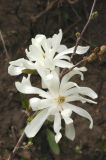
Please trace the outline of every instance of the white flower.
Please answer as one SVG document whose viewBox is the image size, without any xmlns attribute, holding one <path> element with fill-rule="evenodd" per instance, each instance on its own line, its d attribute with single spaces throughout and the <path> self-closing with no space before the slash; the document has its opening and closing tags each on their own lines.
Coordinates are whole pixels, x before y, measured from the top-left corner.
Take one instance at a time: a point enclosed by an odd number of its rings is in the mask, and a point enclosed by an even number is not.
<svg viewBox="0 0 106 160">
<path fill-rule="evenodd" d="M 18 75 L 22 73 L 25 69 L 37 70 L 40 75 L 43 74 L 49 75 L 51 72 L 51 71 L 55 70 L 56 67 L 66 68 L 70 68 L 74 66 L 73 65 L 72 63 L 69 63 L 70 58 L 68 54 L 74 53 L 73 52 L 75 47 L 69 48 L 69 49 L 64 45 L 61 44 L 61 42 L 63 34 L 61 29 L 60 29 L 58 34 L 54 34 L 52 38 L 46 38 L 46 36 L 41 34 L 35 36 L 37 37 L 33 38 L 32 39 L 32 43 L 29 47 L 29 52 L 26 48 L 26 55 L 28 59 L 29 60 L 27 60 L 23 58 L 13 61 L 10 62 L 10 65 L 8 69 L 8 73 L 11 75 Z M 89 48 L 89 46 L 85 46 L 85 47 L 82 46 L 78 46 L 76 52 L 76 54 L 83 54 L 87 52 Z"/>
<path fill-rule="evenodd" d="M 24 76 L 22 82 L 17 82 L 15 83 L 16 87 L 20 92 L 30 94 L 28 93 L 37 94 L 42 98 L 38 98 L 34 97 L 30 99 L 30 105 L 33 111 L 39 111 L 33 120 L 26 126 L 25 131 L 27 137 L 34 137 L 38 132 L 42 126 L 44 122 L 48 119 L 49 120 L 53 118 L 54 124 L 53 123 L 54 132 L 56 133 L 55 138 L 56 143 L 58 143 L 62 136 L 61 132 L 60 131 L 62 126 L 61 125 L 61 120 L 62 118 L 65 122 L 65 133 L 66 137 L 72 140 L 75 138 L 75 131 L 72 118 L 71 117 L 73 111 L 83 117 L 87 118 L 90 122 L 90 128 L 94 127 L 93 126 L 93 122 L 92 118 L 89 113 L 85 110 L 71 103 L 75 101 L 79 101 L 83 103 L 87 102 L 90 103 L 96 103 L 96 102 L 88 98 L 89 97 L 93 99 L 97 98 L 97 94 L 91 89 L 87 87 L 79 87 L 76 83 L 69 81 L 73 75 L 78 74 L 82 77 L 80 78 L 83 79 L 83 75 L 81 71 L 75 70 L 77 71 L 72 71 L 67 74 L 62 78 L 61 83 L 58 75 L 55 71 L 53 74 L 55 74 L 51 80 L 47 80 L 43 79 L 45 84 L 46 84 L 48 91 L 45 91 L 41 89 L 34 87 L 31 86 L 30 80 L 30 76 L 29 75 L 26 79 Z"/>
</svg>

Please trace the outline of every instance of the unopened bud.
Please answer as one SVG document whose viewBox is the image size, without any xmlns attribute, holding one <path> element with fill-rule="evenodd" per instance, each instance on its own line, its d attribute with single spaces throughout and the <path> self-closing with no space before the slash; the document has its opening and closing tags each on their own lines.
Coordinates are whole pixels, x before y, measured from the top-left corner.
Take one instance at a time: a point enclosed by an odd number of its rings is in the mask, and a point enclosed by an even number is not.
<svg viewBox="0 0 106 160">
<path fill-rule="evenodd" d="M 76 32 L 75 35 L 78 39 L 80 36 L 80 32 Z"/>
<path fill-rule="evenodd" d="M 92 17 L 90 18 L 94 19 L 98 17 L 98 11 L 96 11 L 92 13 Z"/>
</svg>

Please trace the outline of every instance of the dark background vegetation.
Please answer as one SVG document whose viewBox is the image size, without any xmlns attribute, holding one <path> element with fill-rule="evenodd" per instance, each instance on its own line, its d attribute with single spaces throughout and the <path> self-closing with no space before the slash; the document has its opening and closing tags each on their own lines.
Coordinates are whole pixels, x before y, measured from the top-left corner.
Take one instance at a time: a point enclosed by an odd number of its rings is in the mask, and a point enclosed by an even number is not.
<svg viewBox="0 0 106 160">
<path fill-rule="evenodd" d="M 36 0 L 0 0 L 0 29 L 4 38 L 5 43 L 11 60 L 14 60 L 20 57 L 25 57 L 25 50 L 31 42 L 31 38 L 38 34 L 42 33 L 48 36 L 58 32 L 59 29 L 62 28 L 64 35 L 62 42 L 70 47 L 75 44 L 75 33 L 81 31 L 83 27 L 87 20 L 93 0 Z M 76 137 L 73 142 L 68 140 L 63 136 L 63 137 L 60 143 L 61 152 L 62 153 L 58 156 L 53 155 L 48 146 L 44 132 L 42 130 L 34 139 L 34 146 L 29 149 L 20 149 L 15 158 L 15 160 L 86 160 L 106 160 L 106 69 L 105 58 L 103 62 L 97 61 L 87 65 L 88 71 L 85 75 L 85 80 L 82 85 L 88 86 L 95 90 L 99 96 L 97 105 L 85 105 L 85 109 L 91 114 L 94 120 L 94 126 L 93 130 L 89 130 L 87 121 L 80 117 L 75 115 L 75 119 Z M 3 48 L 1 40 L 0 41 L 0 160 L 6 159 L 16 143 L 20 135 L 22 130 L 26 124 L 26 116 L 22 109 L 19 93 L 15 90 L 14 82 L 17 78 L 9 76 L 7 72 L 8 65 L 8 61 Z M 96 46 L 100 46 L 106 43 L 106 0 L 97 0 L 96 8 L 94 9 L 98 11 L 99 15 L 96 19 L 91 22 L 80 44 L 90 45 L 93 50 Z M 39 80 L 36 79 L 36 84 L 39 85 Z M 27 138 L 24 143 L 27 142 Z"/>
</svg>

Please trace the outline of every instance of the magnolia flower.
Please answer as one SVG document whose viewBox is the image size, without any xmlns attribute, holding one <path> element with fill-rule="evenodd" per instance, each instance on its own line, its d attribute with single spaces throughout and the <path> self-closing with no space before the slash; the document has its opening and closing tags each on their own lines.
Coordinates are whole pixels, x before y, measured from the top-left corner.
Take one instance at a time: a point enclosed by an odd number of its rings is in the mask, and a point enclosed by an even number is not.
<svg viewBox="0 0 106 160">
<path fill-rule="evenodd" d="M 32 43 L 29 47 L 29 52 L 26 48 L 26 55 L 28 59 L 28 60 L 21 58 L 17 60 L 13 61 L 10 62 L 10 65 L 8 69 L 8 73 L 11 75 L 18 75 L 22 73 L 25 69 L 36 70 L 41 76 L 41 73 L 45 75 L 45 74 L 48 75 L 53 71 L 54 71 L 56 67 L 65 68 L 69 68 L 73 67 L 73 64 L 69 62 L 70 58 L 68 55 L 69 54 L 73 53 L 75 47 L 69 48 L 69 49 L 64 45 L 61 44 L 61 42 L 63 34 L 61 29 L 60 29 L 58 34 L 54 34 L 52 38 L 46 38 L 46 36 L 42 34 L 36 35 L 36 37 L 34 38 L 32 38 Z M 89 46 L 78 46 L 76 52 L 76 54 L 83 54 L 87 52 L 89 48 Z"/>
<path fill-rule="evenodd" d="M 46 85 L 48 90 L 46 91 L 43 90 L 32 86 L 30 80 L 30 76 L 29 74 L 27 78 L 23 76 L 22 82 L 17 82 L 15 83 L 17 90 L 23 93 L 28 94 L 38 94 L 40 98 L 38 98 L 34 97 L 29 100 L 30 106 L 31 107 L 33 111 L 39 111 L 33 120 L 26 126 L 25 131 L 26 136 L 30 138 L 35 136 L 38 132 L 42 126 L 44 122 L 48 119 L 54 122 L 53 127 L 55 134 L 55 139 L 56 143 L 58 143 L 62 136 L 61 131 L 62 126 L 61 125 L 61 120 L 63 119 L 65 123 L 65 133 L 66 137 L 72 140 L 75 138 L 75 131 L 73 123 L 73 119 L 71 117 L 72 113 L 74 112 L 85 118 L 87 118 L 90 122 L 90 126 L 88 127 L 92 128 L 93 126 L 93 122 L 92 118 L 89 113 L 85 110 L 73 104 L 71 104 L 75 101 L 79 101 L 83 103 L 87 102 L 89 103 L 93 103 L 95 104 L 96 102 L 88 98 L 89 97 L 93 99 L 97 98 L 97 94 L 91 89 L 87 87 L 81 87 L 76 84 L 76 83 L 69 81 L 74 75 L 78 74 L 80 75 L 82 80 L 83 80 L 83 73 L 80 71 L 76 70 L 72 70 L 72 71 L 68 73 L 62 78 L 61 83 L 58 75 L 55 71 L 53 74 L 54 74 L 52 80 L 43 80 Z"/>
</svg>

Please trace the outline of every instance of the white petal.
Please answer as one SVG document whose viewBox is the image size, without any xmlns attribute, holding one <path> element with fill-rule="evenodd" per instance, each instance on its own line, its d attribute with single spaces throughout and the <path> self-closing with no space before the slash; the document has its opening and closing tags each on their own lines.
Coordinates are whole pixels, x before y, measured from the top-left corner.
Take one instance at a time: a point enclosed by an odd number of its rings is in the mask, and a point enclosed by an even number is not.
<svg viewBox="0 0 106 160">
<path fill-rule="evenodd" d="M 65 74 L 61 81 L 61 85 L 63 85 L 71 79 L 74 75 L 79 74 L 81 76 L 81 80 L 85 79 L 84 78 L 83 73 L 79 71 L 75 70 L 70 71 L 69 73 Z"/>
<path fill-rule="evenodd" d="M 63 68 L 71 68 L 72 65 L 70 64 L 71 63 L 64 60 L 60 60 L 56 59 L 55 61 L 54 59 L 55 66 L 57 66 Z"/>
<path fill-rule="evenodd" d="M 44 89 L 47 89 L 47 87 L 42 79 L 42 83 L 41 81 L 42 85 L 43 90 Z"/>
<path fill-rule="evenodd" d="M 43 40 L 46 38 L 45 35 L 41 34 L 39 34 L 34 37 L 36 38 L 32 38 L 32 44 L 34 45 L 38 44 L 41 45 Z"/>
<path fill-rule="evenodd" d="M 92 100 L 88 99 L 76 94 L 77 95 L 73 95 L 66 97 L 65 101 L 68 102 L 81 101 L 83 103 L 87 102 L 90 103 L 96 104 L 98 103 Z"/>
<path fill-rule="evenodd" d="M 37 98 L 32 98 L 29 100 L 30 106 L 34 112 L 35 111 L 36 111 L 41 103 L 41 99 Z"/>
<path fill-rule="evenodd" d="M 61 116 L 59 112 L 57 112 L 54 116 L 54 126 L 53 126 L 55 133 L 56 133 L 60 132 L 61 126 Z"/>
<path fill-rule="evenodd" d="M 35 98 L 31 98 L 29 101 L 31 107 L 33 111 L 40 110 L 45 108 L 50 107 L 52 102 L 51 99 L 43 99 Z"/>
<path fill-rule="evenodd" d="M 88 46 L 78 46 L 76 52 L 76 54 L 83 54 L 87 52 L 90 47 Z M 67 49 L 64 51 L 60 53 L 59 53 L 57 57 L 64 56 L 62 55 L 70 54 L 74 52 L 74 48 L 76 47 L 72 47 L 72 48 Z"/>
<path fill-rule="evenodd" d="M 60 45 L 57 49 L 58 54 L 59 53 L 67 49 L 67 46 L 65 45 Z"/>
<path fill-rule="evenodd" d="M 24 58 L 19 58 L 21 59 L 18 59 L 14 61 L 9 62 L 9 64 L 14 65 L 12 66 L 23 67 L 23 62 L 26 61 Z"/>
<path fill-rule="evenodd" d="M 26 126 L 25 130 L 25 133 L 28 138 L 34 137 L 38 132 L 47 118 L 49 114 L 49 110 L 47 109 L 42 110 L 39 114 L 38 112 L 38 115 Z"/>
<path fill-rule="evenodd" d="M 92 129 L 93 125 L 93 120 L 90 114 L 85 110 L 81 108 L 71 104 L 68 104 L 67 103 L 68 107 L 69 105 L 72 110 L 73 111 L 83 117 L 88 119 L 90 121 L 90 125 L 89 128 Z"/>
<path fill-rule="evenodd" d="M 76 52 L 78 54 L 83 54 L 87 52 L 89 50 L 90 46 L 78 46 Z"/>
<path fill-rule="evenodd" d="M 57 144 L 60 140 L 62 136 L 62 134 L 60 132 L 55 135 L 55 140 Z"/>
<path fill-rule="evenodd" d="M 8 73 L 13 76 L 18 75 L 19 75 L 23 72 L 21 71 L 25 69 L 24 65 L 23 65 L 26 60 L 24 58 L 20 58 L 20 59 L 13 61 L 9 62 L 10 66 L 8 68 Z"/>
<path fill-rule="evenodd" d="M 60 29 L 58 34 L 54 34 L 52 38 L 52 46 L 55 51 L 59 46 L 62 38 L 62 30 Z"/>
<path fill-rule="evenodd" d="M 79 87 L 76 83 L 72 82 L 68 82 L 63 85 L 60 84 L 60 94 L 64 94 L 63 93 L 65 94 L 67 91 L 68 90 L 73 87 Z"/>
<path fill-rule="evenodd" d="M 73 87 L 75 88 L 68 89 L 65 93 L 64 95 L 68 96 L 72 94 L 79 94 L 83 95 L 88 96 L 93 99 L 97 98 L 97 95 L 91 88 L 87 87 Z"/>
<path fill-rule="evenodd" d="M 76 67 L 73 69 L 78 70 L 82 72 L 86 72 L 87 70 L 87 68 L 85 67 Z"/>
<path fill-rule="evenodd" d="M 16 67 L 12 65 L 11 64 L 8 68 L 8 73 L 13 76 L 14 76 L 22 74 L 22 70 L 26 68 L 22 67 Z"/>
<path fill-rule="evenodd" d="M 75 139 L 75 129 L 73 123 L 68 124 L 70 125 L 65 125 L 65 134 L 68 139 L 73 140 Z"/>
<path fill-rule="evenodd" d="M 58 74 L 54 71 L 50 72 L 53 74 L 53 78 L 51 79 L 46 79 L 48 78 L 43 79 L 45 84 L 49 90 L 53 97 L 54 96 L 55 96 L 59 94 L 59 87 L 60 83 Z"/>
<path fill-rule="evenodd" d="M 29 46 L 29 50 L 31 55 L 35 60 L 36 61 L 42 61 L 43 57 L 43 53 L 44 55 L 43 51 L 39 45 L 40 44 L 34 44 L 36 45 L 31 45 Z"/>
<path fill-rule="evenodd" d="M 18 91 L 22 93 L 29 94 L 38 94 L 40 91 L 41 90 L 35 87 L 32 87 L 31 84 L 30 80 L 30 76 L 26 77 L 28 78 L 24 77 L 23 76 L 22 82 L 15 82 L 15 85 Z"/>
<path fill-rule="evenodd" d="M 74 123 L 73 122 L 72 118 L 70 118 L 70 117 L 72 113 L 72 110 L 69 108 L 64 110 L 61 112 L 61 114 L 66 124 Z"/>
</svg>

